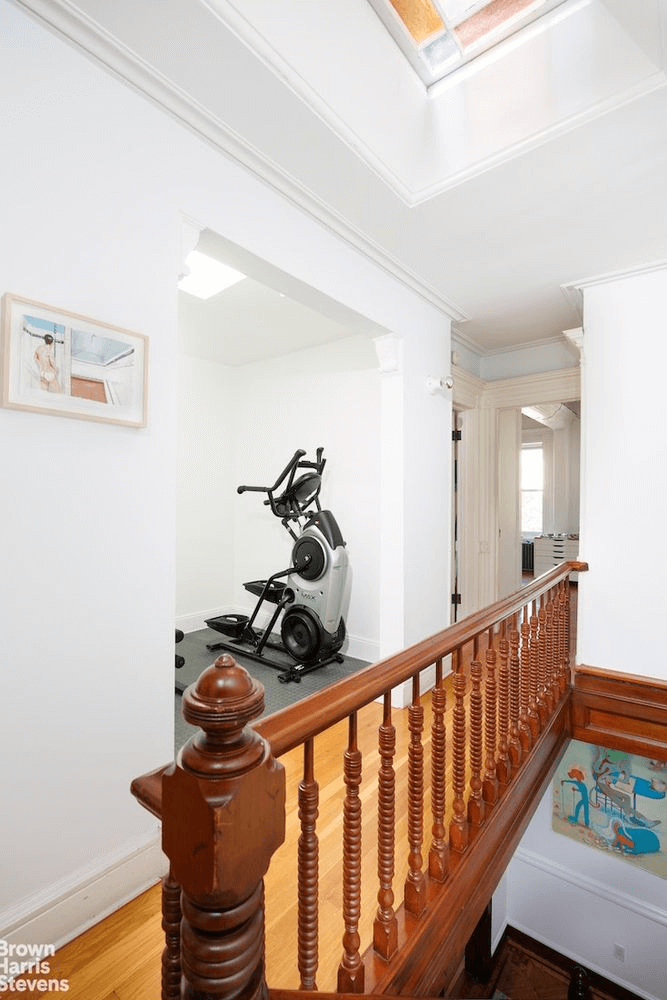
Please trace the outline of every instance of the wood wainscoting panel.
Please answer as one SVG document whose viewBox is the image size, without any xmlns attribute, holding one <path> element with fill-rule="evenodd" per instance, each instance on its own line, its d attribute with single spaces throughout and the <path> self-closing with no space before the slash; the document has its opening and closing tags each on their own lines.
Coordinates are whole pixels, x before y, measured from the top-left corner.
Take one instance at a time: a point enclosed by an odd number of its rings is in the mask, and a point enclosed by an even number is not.
<svg viewBox="0 0 667 1000">
<path fill-rule="evenodd" d="M 571 707 L 571 734 L 574 739 L 635 753 L 645 757 L 667 760 L 667 682 L 660 679 L 628 674 L 585 666 L 575 668 Z"/>
</svg>

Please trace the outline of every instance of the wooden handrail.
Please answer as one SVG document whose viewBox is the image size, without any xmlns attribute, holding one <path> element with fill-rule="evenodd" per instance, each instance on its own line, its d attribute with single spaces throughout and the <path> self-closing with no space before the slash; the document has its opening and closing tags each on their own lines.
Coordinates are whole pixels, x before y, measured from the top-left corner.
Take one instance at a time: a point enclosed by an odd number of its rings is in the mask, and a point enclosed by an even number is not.
<svg viewBox="0 0 667 1000">
<path fill-rule="evenodd" d="M 202 730 L 187 742 L 176 762 L 135 780 L 131 790 L 145 807 L 163 820 L 163 847 L 172 865 L 165 886 L 165 927 L 168 943 L 163 959 L 163 1000 L 175 998 L 267 1000 L 263 968 L 263 877 L 285 830 L 284 775 L 276 758 L 303 746 L 303 779 L 299 787 L 298 902 L 298 963 L 302 989 L 314 990 L 318 961 L 318 789 L 313 739 L 346 719 L 349 731 L 341 778 L 345 791 L 339 823 L 342 836 L 342 928 L 338 991 L 437 994 L 449 983 L 466 941 L 495 888 L 569 735 L 569 678 L 571 663 L 568 578 L 588 568 L 584 562 L 566 562 L 541 576 L 531 584 L 462 621 L 275 714 L 249 725 L 262 712 L 263 688 L 229 656 L 220 657 L 183 695 L 184 716 Z M 364 753 L 359 738 L 358 714 L 380 698 L 385 710 L 377 735 L 378 908 L 369 949 L 361 940 L 362 803 L 360 794 Z M 397 744 L 391 718 L 391 691 L 410 679 L 412 686 L 405 765 L 406 799 L 398 811 L 392 759 Z M 407 816 L 407 870 L 401 903 L 394 907 L 393 823 L 398 814 Z M 420 674 L 434 664 L 436 681 L 427 735 Z M 446 683 L 453 688 L 453 713 L 449 735 L 445 723 Z M 453 653 L 453 679 L 445 681 L 442 661 Z M 431 790 L 431 823 L 425 816 L 428 772 Z M 445 808 L 450 773 L 453 814 Z M 472 663 L 462 651 L 472 642 Z M 175 934 L 181 920 L 180 952 Z M 176 904 L 180 884 L 182 917 Z"/>
<path fill-rule="evenodd" d="M 449 655 L 478 635 L 518 612 L 556 584 L 566 579 L 573 572 L 588 571 L 588 563 L 570 560 L 548 571 L 523 588 L 401 652 L 392 655 L 300 701 L 298 707 L 290 706 L 254 723 L 255 730 L 270 743 L 273 755 L 279 757 L 291 749 L 304 743 L 332 725 L 409 679 L 418 671 Z M 157 818 L 161 818 L 162 778 L 170 763 L 135 779 L 131 786 L 132 793 L 142 805 Z"/>
<path fill-rule="evenodd" d="M 328 728 L 413 677 L 415 673 L 446 657 L 498 623 L 521 611 L 527 604 L 540 597 L 574 572 L 584 572 L 589 568 L 586 562 L 567 561 L 548 571 L 523 588 L 402 651 L 392 655 L 310 696 L 307 700 L 281 710 L 256 722 L 253 727 L 270 743 L 273 755 L 278 757 Z"/>
</svg>

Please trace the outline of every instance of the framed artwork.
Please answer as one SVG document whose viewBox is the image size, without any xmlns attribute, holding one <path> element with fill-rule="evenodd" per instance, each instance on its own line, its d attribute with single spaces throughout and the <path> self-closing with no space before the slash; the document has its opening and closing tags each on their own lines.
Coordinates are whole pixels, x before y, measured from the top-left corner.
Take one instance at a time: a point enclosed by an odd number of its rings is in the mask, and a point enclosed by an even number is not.
<svg viewBox="0 0 667 1000">
<path fill-rule="evenodd" d="M 571 740 L 554 776 L 552 826 L 555 832 L 575 839 L 588 846 L 643 868 L 662 878 L 667 878 L 667 762 Z"/>
<path fill-rule="evenodd" d="M 2 405 L 9 408 L 119 424 L 139 428 L 147 423 L 148 337 L 7 293 L 2 301 Z"/>
</svg>

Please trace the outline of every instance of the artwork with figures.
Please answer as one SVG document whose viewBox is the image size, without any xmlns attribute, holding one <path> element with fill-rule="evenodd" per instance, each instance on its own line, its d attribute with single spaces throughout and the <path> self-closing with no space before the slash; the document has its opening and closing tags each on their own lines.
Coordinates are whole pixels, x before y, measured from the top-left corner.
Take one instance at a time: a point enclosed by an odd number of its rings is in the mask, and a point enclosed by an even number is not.
<svg viewBox="0 0 667 1000">
<path fill-rule="evenodd" d="M 147 338 L 142 335 L 14 296 L 5 295 L 3 302 L 3 404 L 9 408 L 30 410 L 141 427 L 146 423 Z"/>
<path fill-rule="evenodd" d="M 554 775 L 552 826 L 555 831 L 641 867 L 663 878 L 667 878 L 667 762 L 656 760 L 577 741 L 571 741 Z"/>
</svg>

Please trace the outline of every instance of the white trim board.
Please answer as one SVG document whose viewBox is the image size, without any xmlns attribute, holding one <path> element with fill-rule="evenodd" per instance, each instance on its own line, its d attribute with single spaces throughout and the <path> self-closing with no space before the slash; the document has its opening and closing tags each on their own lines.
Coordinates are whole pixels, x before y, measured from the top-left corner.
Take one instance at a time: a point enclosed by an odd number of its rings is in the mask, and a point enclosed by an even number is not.
<svg viewBox="0 0 667 1000">
<path fill-rule="evenodd" d="M 0 936 L 10 944 L 22 944 L 33 942 L 52 944 L 57 949 L 88 929 L 160 880 L 167 870 L 167 863 L 161 849 L 160 829 L 156 822 L 155 827 L 143 836 L 125 844 L 117 851 L 97 859 L 88 866 L 28 897 L 15 906 L 0 912 Z"/>
</svg>

